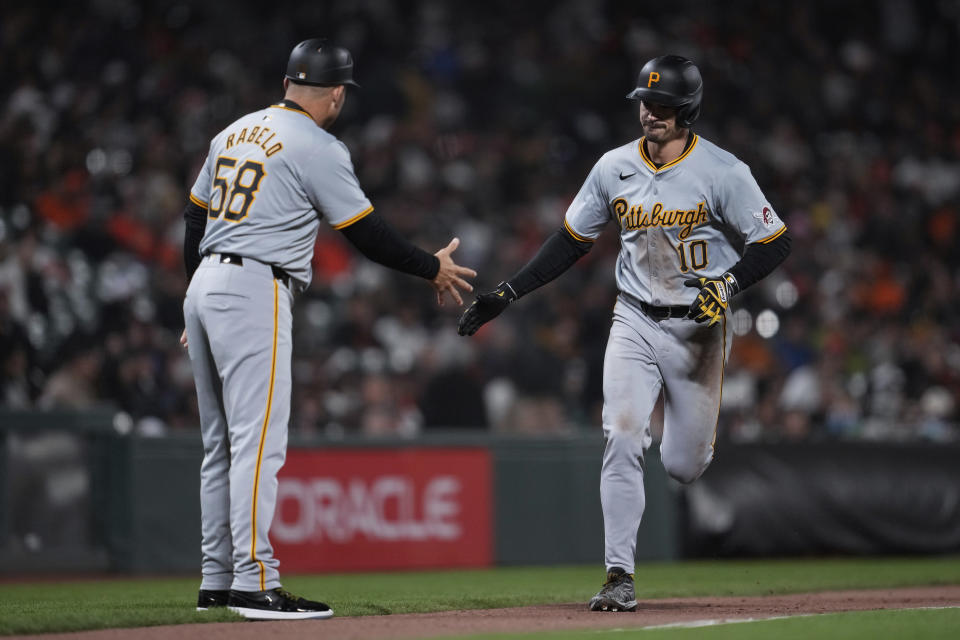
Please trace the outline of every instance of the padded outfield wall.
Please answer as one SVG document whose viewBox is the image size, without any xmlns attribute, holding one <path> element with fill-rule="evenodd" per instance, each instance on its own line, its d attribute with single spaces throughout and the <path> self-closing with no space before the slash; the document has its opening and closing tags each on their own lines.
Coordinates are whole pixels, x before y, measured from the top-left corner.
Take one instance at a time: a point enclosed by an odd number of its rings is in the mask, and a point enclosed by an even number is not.
<svg viewBox="0 0 960 640">
<path fill-rule="evenodd" d="M 292 440 L 280 481 L 278 507 L 271 534 L 284 572 L 348 571 L 506 565 L 603 563 L 602 526 L 599 501 L 599 472 L 603 443 L 599 431 L 562 438 L 512 438 L 479 433 L 435 433 L 412 440 Z M 666 478 L 655 447 L 646 460 L 647 507 L 637 546 L 640 561 L 697 556 L 761 556 L 836 553 L 935 553 L 960 551 L 960 472 L 957 446 L 849 443 L 732 445 L 720 442 L 717 459 L 700 480 L 686 488 Z M 199 468 L 202 450 L 197 432 L 150 438 L 133 435 L 113 413 L 0 413 L 0 572 L 15 573 L 50 571 L 194 572 L 199 567 Z"/>
</svg>

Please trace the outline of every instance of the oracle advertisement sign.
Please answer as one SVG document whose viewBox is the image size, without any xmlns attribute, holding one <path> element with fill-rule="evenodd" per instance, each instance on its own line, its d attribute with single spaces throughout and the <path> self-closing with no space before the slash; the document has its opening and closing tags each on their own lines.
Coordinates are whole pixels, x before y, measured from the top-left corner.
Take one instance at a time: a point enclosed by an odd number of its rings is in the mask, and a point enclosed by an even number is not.
<svg viewBox="0 0 960 640">
<path fill-rule="evenodd" d="M 492 526 L 491 461 L 488 449 L 459 446 L 455 448 L 341 449 L 317 450 L 289 449 L 286 462 L 279 474 L 278 501 L 270 537 L 283 571 L 334 571 L 487 566 L 492 563 Z"/>
</svg>

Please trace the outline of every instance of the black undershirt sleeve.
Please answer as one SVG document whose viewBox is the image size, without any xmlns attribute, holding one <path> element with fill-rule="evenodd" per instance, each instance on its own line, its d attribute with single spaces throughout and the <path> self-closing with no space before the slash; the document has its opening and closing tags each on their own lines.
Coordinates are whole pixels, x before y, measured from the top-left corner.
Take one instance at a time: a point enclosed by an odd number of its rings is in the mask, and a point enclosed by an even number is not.
<svg viewBox="0 0 960 640">
<path fill-rule="evenodd" d="M 199 251 L 199 246 L 204 235 L 207 216 L 207 210 L 191 201 L 185 207 L 183 214 L 186 223 L 183 250 L 183 255 L 187 277 L 189 281 L 201 262 L 201 257 Z"/>
<path fill-rule="evenodd" d="M 518 298 L 553 280 L 568 269 L 592 248 L 592 243 L 580 241 L 572 237 L 564 228 L 560 228 L 544 243 L 536 255 L 519 271 L 507 281 Z M 729 270 L 737 279 L 740 292 L 765 277 L 784 261 L 789 254 L 792 240 L 789 234 L 786 230 L 782 235 L 768 243 L 753 243 L 748 245 L 742 259 Z"/>
<path fill-rule="evenodd" d="M 371 260 L 393 269 L 430 280 L 436 277 L 440 264 L 437 257 L 412 244 L 402 236 L 380 216 L 373 212 L 339 231 L 364 255 Z"/>
<path fill-rule="evenodd" d="M 742 257 L 729 271 L 736 279 L 740 292 L 764 278 L 783 262 L 790 253 L 792 241 L 789 232 L 785 230 L 783 234 L 768 243 L 754 243 L 748 244 Z"/>
<path fill-rule="evenodd" d="M 518 298 L 555 279 L 569 268 L 592 248 L 594 243 L 576 240 L 565 228 L 561 227 L 545 241 L 535 256 L 511 278 L 507 282 L 513 290 Z"/>
</svg>

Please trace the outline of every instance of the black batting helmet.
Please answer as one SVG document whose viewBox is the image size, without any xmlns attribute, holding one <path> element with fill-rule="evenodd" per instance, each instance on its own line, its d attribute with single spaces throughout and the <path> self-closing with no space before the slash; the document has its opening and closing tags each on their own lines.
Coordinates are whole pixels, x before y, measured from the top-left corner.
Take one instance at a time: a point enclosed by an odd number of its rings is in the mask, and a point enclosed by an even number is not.
<svg viewBox="0 0 960 640">
<path fill-rule="evenodd" d="M 317 86 L 358 85 L 353 79 L 353 60 L 349 50 L 335 45 L 324 38 L 312 38 L 299 43 L 292 49 L 288 62 L 285 76 L 294 83 Z"/>
<path fill-rule="evenodd" d="M 700 113 L 703 84 L 699 70 L 691 60 L 677 55 L 665 55 L 650 60 L 643 66 L 638 76 L 637 88 L 627 95 L 628 99 L 644 101 L 677 108 L 676 122 L 680 127 L 689 128 L 697 119 Z"/>
</svg>

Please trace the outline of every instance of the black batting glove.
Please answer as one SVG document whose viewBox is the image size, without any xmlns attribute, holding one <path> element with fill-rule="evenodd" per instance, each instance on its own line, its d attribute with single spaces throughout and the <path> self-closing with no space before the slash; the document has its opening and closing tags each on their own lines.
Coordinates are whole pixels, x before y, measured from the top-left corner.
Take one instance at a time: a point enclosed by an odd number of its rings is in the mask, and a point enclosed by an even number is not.
<svg viewBox="0 0 960 640">
<path fill-rule="evenodd" d="M 473 336 L 482 325 L 500 315 L 510 302 L 518 298 L 509 283 L 502 282 L 495 290 L 478 295 L 475 300 L 462 315 L 458 324 L 458 333 L 462 336 Z"/>
<path fill-rule="evenodd" d="M 726 273 L 717 279 L 709 279 L 704 277 L 687 279 L 683 284 L 688 287 L 700 288 L 696 299 L 691 305 L 687 317 L 699 323 L 707 322 L 708 327 L 720 321 L 728 308 L 729 300 L 739 289 L 736 279 L 732 274 Z"/>
</svg>

